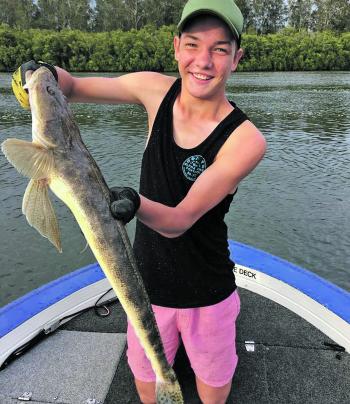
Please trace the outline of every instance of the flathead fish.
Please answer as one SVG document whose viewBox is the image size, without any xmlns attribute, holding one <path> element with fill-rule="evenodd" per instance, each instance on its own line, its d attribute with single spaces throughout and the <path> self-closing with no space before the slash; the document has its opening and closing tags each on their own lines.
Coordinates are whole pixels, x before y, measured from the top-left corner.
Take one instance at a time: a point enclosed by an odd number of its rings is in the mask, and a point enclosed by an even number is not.
<svg viewBox="0 0 350 404">
<path fill-rule="evenodd" d="M 69 207 L 78 223 L 93 253 L 111 284 L 129 319 L 150 361 L 157 378 L 156 387 L 157 403 L 183 403 L 182 393 L 174 371 L 167 361 L 150 302 L 141 277 L 138 271 L 129 239 L 123 224 L 112 217 L 110 210 L 111 194 L 99 168 L 84 144 L 67 102 L 51 72 L 46 67 L 41 67 L 32 74 L 27 83 L 32 116 L 32 142 L 15 139 L 8 139 L 2 143 L 2 151 L 15 168 L 30 179 L 23 198 L 22 210 L 30 224 L 46 237 L 61 251 L 61 245 L 59 227 L 53 207 L 49 199 L 48 188 Z"/>
</svg>

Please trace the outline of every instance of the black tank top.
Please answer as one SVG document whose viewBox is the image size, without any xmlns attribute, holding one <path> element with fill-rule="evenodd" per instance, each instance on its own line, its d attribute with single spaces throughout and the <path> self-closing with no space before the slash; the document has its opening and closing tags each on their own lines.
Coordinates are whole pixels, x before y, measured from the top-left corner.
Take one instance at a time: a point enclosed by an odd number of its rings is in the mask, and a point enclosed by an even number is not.
<svg viewBox="0 0 350 404">
<path fill-rule="evenodd" d="M 184 308 L 207 306 L 217 303 L 229 296 L 236 288 L 233 270 L 234 263 L 230 260 L 227 239 L 227 227 L 224 221 L 224 216 L 228 212 L 233 196 L 228 194 L 220 203 L 205 214 L 188 230 L 181 236 L 174 238 L 167 238 L 163 236 L 137 221 L 134 249 L 139 268 L 152 304 L 169 307 Z M 148 144 L 143 154 L 140 183 L 140 193 L 151 200 L 173 207 L 183 200 L 197 177 L 213 162 L 219 150 L 227 139 L 240 124 L 249 118 L 233 103 L 234 109 L 213 131 L 201 144 L 191 149 L 183 149 L 176 144 L 173 137 L 173 106 L 181 87 L 181 79 L 177 79 L 171 87 L 160 106 L 154 123 Z"/>
</svg>

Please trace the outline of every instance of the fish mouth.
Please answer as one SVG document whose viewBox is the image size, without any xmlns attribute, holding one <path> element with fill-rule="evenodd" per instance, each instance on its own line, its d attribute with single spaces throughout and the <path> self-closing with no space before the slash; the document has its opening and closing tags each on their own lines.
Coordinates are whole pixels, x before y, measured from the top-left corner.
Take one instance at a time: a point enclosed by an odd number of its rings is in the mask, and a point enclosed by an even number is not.
<svg viewBox="0 0 350 404">
<path fill-rule="evenodd" d="M 46 83 L 51 85 L 49 86 L 56 86 L 57 88 L 57 83 L 53 76 L 52 72 L 48 69 L 43 66 L 38 69 L 34 71 L 30 70 L 25 73 L 25 77 L 26 83 L 23 87 L 27 92 L 34 88 L 36 85 L 40 86 L 40 83 Z"/>
<path fill-rule="evenodd" d="M 51 111 L 54 103 L 55 105 L 59 100 L 58 85 L 51 71 L 45 67 L 41 67 L 34 71 L 26 72 L 26 80 L 28 76 L 28 81 L 24 87 L 29 93 L 29 98 L 31 106 L 32 112 L 33 114 L 33 109 L 40 110 L 42 114 L 48 118 L 55 112 Z"/>
<path fill-rule="evenodd" d="M 27 91 L 28 93 L 29 87 L 29 83 L 31 82 L 31 78 L 34 72 L 30 70 L 25 73 L 25 80 L 26 82 L 24 86 L 23 85 L 23 89 Z"/>
</svg>

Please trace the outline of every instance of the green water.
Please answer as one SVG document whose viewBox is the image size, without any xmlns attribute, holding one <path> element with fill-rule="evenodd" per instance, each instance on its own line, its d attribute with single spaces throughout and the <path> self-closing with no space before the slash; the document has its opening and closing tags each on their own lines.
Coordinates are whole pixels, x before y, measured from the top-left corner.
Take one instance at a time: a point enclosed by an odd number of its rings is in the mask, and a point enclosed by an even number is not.
<svg viewBox="0 0 350 404">
<path fill-rule="evenodd" d="M 262 249 L 308 269 L 350 291 L 350 113 L 350 72 L 345 72 L 282 73 L 235 73 L 228 83 L 228 94 L 248 115 L 268 140 L 268 150 L 264 159 L 252 174 L 242 182 L 227 218 L 230 238 Z M 50 243 L 29 226 L 21 212 L 21 203 L 27 180 L 16 172 L 0 154 L 0 306 L 51 280 L 94 261 L 91 252 L 79 253 L 85 248 L 85 242 L 72 215 L 62 203 L 53 198 L 60 225 L 63 242 L 63 253 L 59 254 Z M 146 114 L 140 106 L 121 106 L 74 104 L 72 108 L 86 144 L 110 185 L 126 185 L 137 188 L 141 159 L 147 132 Z M 19 107 L 10 89 L 10 74 L 0 74 L 0 142 L 11 136 L 29 140 L 31 136 L 31 115 Z M 129 227 L 131 238 L 135 227 L 132 223 Z"/>
</svg>

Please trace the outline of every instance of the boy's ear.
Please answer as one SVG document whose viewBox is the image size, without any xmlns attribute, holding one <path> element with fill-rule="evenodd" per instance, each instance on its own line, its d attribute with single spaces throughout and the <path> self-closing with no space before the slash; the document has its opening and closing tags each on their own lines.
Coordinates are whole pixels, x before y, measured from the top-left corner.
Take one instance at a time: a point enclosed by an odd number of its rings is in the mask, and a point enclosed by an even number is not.
<svg viewBox="0 0 350 404">
<path fill-rule="evenodd" d="M 244 54 L 244 50 L 241 48 L 240 48 L 236 50 L 232 63 L 231 70 L 233 72 L 235 71 L 237 67 L 239 62 L 243 56 Z"/>
<path fill-rule="evenodd" d="M 178 55 L 180 43 L 180 38 L 179 36 L 175 36 L 173 42 L 175 58 L 176 61 L 178 61 Z"/>
</svg>

